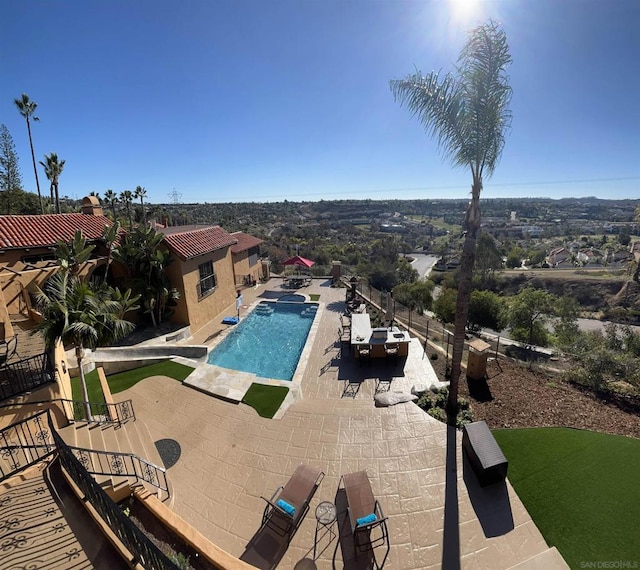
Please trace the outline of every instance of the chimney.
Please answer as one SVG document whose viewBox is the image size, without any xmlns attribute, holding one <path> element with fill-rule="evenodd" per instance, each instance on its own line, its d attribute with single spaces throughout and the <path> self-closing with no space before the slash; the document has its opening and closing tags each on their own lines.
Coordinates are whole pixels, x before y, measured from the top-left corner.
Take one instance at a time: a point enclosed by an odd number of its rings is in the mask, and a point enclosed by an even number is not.
<svg viewBox="0 0 640 570">
<path fill-rule="evenodd" d="M 99 199 L 95 196 L 88 196 L 82 199 L 81 212 L 86 215 L 97 216 L 104 216 L 103 210 L 100 203 Z"/>
</svg>

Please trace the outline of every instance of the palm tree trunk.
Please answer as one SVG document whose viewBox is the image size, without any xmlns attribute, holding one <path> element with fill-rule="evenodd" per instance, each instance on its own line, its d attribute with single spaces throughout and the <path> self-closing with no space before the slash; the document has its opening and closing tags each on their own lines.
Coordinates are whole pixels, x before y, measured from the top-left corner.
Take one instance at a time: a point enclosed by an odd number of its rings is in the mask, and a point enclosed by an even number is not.
<svg viewBox="0 0 640 570">
<path fill-rule="evenodd" d="M 144 227 L 146 230 L 147 224 L 146 217 L 146 213 L 144 207 L 144 203 L 142 195 L 140 198 L 141 203 L 142 213 Z"/>
<path fill-rule="evenodd" d="M 90 407 L 87 387 L 86 383 L 85 376 L 82 365 L 82 360 L 84 355 L 84 351 L 81 345 L 76 347 L 76 356 L 81 383 L 84 405 L 85 403 L 85 409 L 86 417 L 87 421 L 92 421 L 91 411 Z"/>
<path fill-rule="evenodd" d="M 51 209 L 54 213 L 55 212 L 55 208 L 54 191 L 54 186 L 53 181 L 50 185 L 50 193 Z"/>
<path fill-rule="evenodd" d="M 60 214 L 61 213 L 59 195 L 59 187 L 58 182 L 56 179 L 55 186 L 55 195 L 56 213 Z"/>
<path fill-rule="evenodd" d="M 37 191 L 41 207 L 41 211 L 44 215 L 44 206 L 40 189 L 38 176 L 36 163 L 34 150 L 32 141 L 32 137 L 30 127 L 30 123 L 28 115 L 26 119 L 27 123 L 29 140 L 35 177 L 36 181 Z"/>
<path fill-rule="evenodd" d="M 114 224 L 117 220 L 116 213 L 115 201 L 111 201 L 111 209 L 113 214 L 114 222 Z"/>
<path fill-rule="evenodd" d="M 476 243 L 481 221 L 479 199 L 482 186 L 482 179 L 475 180 L 472 189 L 472 199 L 467 208 L 466 217 L 466 236 L 463 246 L 463 250 L 458 279 L 458 289 L 456 305 L 456 313 L 453 346 L 452 364 L 448 399 L 446 408 L 447 416 L 448 425 L 456 425 L 458 406 L 457 402 L 459 382 L 461 371 L 461 362 L 464 349 L 466 326 L 472 286 L 472 273 L 475 259 Z"/>
</svg>

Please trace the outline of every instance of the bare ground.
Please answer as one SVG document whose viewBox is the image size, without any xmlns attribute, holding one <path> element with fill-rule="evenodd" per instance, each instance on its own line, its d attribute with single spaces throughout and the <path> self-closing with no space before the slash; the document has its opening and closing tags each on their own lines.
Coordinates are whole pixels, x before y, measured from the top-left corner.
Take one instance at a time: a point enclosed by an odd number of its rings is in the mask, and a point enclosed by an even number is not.
<svg viewBox="0 0 640 570">
<path fill-rule="evenodd" d="M 466 379 L 464 372 L 460 379 L 459 396 L 470 399 L 474 421 L 485 420 L 491 428 L 561 427 L 584 429 L 640 438 L 640 399 L 611 395 L 599 395 L 565 381 L 561 375 L 539 369 L 529 369 L 527 365 L 501 357 L 498 366 L 494 361 L 488 364 L 488 380 L 475 381 Z M 432 363 L 439 378 L 444 379 L 446 360 L 440 355 Z M 429 354 L 434 353 L 433 349 L 428 349 Z"/>
</svg>

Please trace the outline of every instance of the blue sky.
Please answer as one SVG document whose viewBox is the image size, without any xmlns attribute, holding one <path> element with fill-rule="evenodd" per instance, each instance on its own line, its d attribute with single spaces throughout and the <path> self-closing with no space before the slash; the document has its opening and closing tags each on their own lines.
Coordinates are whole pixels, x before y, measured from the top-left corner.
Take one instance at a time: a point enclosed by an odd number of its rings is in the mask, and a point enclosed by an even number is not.
<svg viewBox="0 0 640 570">
<path fill-rule="evenodd" d="M 60 1 L 4 0 L 0 5 L 2 69 L 0 76 L 0 122 L 7 125 L 17 146 L 25 188 L 35 190 L 26 127 L 12 101 L 25 91 L 37 103 L 40 122 L 32 126 L 37 159 L 52 150 L 68 162 L 60 179 L 60 194 L 78 197 L 112 188 L 117 192 L 143 185 L 151 202 L 167 202 L 174 187 L 184 202 L 308 200 L 351 198 L 462 198 L 469 195 L 470 175 L 444 159 L 421 125 L 393 100 L 388 83 L 415 71 L 451 70 L 469 28 L 491 17 L 505 28 L 512 53 L 513 120 L 501 161 L 493 177 L 485 181 L 483 197 L 563 196 L 640 199 L 640 4 L 639 0 L 336 0 Z M 41 187 L 46 194 L 49 185 L 41 173 Z"/>
</svg>

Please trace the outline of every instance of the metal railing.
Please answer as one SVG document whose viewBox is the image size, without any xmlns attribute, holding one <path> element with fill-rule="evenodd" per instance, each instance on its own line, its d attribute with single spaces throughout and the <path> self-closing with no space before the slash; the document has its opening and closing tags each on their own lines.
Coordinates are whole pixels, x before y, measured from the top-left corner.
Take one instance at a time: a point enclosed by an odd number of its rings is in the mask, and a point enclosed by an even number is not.
<svg viewBox="0 0 640 570">
<path fill-rule="evenodd" d="M 175 564 L 136 527 L 117 504 L 113 502 L 85 468 L 74 452 L 55 431 L 49 414 L 49 425 L 61 463 L 78 488 L 83 492 L 84 498 L 95 510 L 134 557 L 133 565 L 138 563 L 147 570 L 179 570 L 179 567 Z"/>
<path fill-rule="evenodd" d="M 135 421 L 136 417 L 131 399 L 125 400 L 121 402 L 112 403 L 100 402 L 87 402 L 79 400 L 61 399 L 55 399 L 32 401 L 18 402 L 10 404 L 0 404 L 0 409 L 14 409 L 17 407 L 24 407 L 58 403 L 62 404 L 62 408 L 70 421 L 87 421 L 91 423 L 102 424 L 114 424 L 119 427 L 127 420 L 131 420 Z"/>
<path fill-rule="evenodd" d="M 46 384 L 54 382 L 54 376 L 53 371 L 48 353 L 43 353 L 37 355 L 22 359 L 18 361 L 8 363 L 0 368 L 0 401 L 5 400 L 35 389 Z"/>
<path fill-rule="evenodd" d="M 67 446 L 72 452 L 74 456 L 90 474 L 104 476 L 135 478 L 136 482 L 144 481 L 169 494 L 165 469 L 150 462 L 132 453 L 115 452 L 89 449 L 72 446 Z"/>
<path fill-rule="evenodd" d="M 53 437 L 53 428 L 47 422 L 48 411 L 43 411 L 30 417 L 15 423 L 0 430 L 0 481 L 38 462 L 53 452 L 55 448 Z"/>
</svg>

